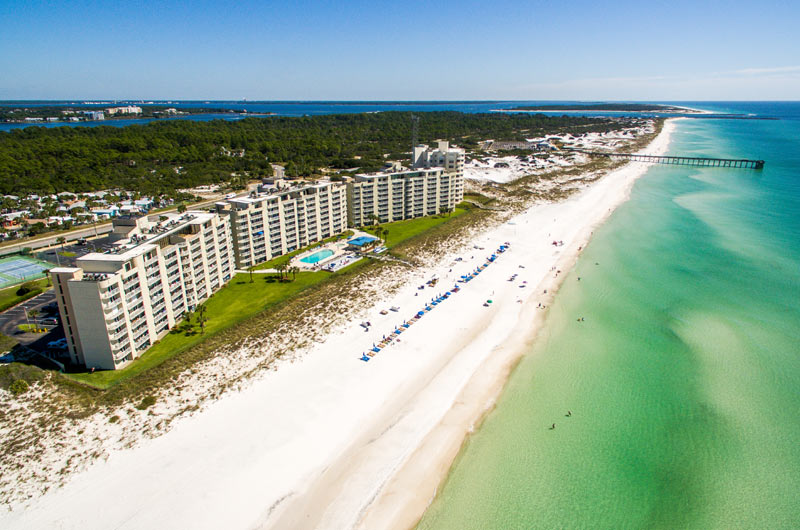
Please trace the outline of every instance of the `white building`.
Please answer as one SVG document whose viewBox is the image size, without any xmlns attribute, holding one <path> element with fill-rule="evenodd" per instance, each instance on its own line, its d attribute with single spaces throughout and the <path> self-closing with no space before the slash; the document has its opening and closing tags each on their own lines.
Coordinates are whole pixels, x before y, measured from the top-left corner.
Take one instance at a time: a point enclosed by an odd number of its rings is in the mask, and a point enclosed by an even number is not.
<svg viewBox="0 0 800 530">
<path fill-rule="evenodd" d="M 187 311 L 192 311 L 233 276 L 234 256 L 229 219 L 207 212 L 188 212 L 184 214 L 167 214 L 149 219 L 145 217 L 115 219 L 113 229 L 116 250 L 106 253 L 91 253 L 77 259 L 76 267 L 61 267 L 51 269 L 55 292 L 72 362 L 89 368 L 118 369 L 127 365 L 170 330 Z"/>
<path fill-rule="evenodd" d="M 338 183 L 325 182 L 266 194 L 257 194 L 244 197 L 232 198 L 225 202 L 217 203 L 218 212 L 229 214 L 233 234 L 237 267 L 247 268 L 340 233 L 347 228 L 347 203 L 345 186 Z"/>
<path fill-rule="evenodd" d="M 105 119 L 105 115 L 103 111 L 83 111 L 83 114 L 90 120 L 103 120 Z"/>
<path fill-rule="evenodd" d="M 122 106 L 120 107 L 106 108 L 106 113 L 111 116 L 118 114 L 142 114 L 142 108 L 138 106 Z"/>
<path fill-rule="evenodd" d="M 347 183 L 348 209 L 348 221 L 351 226 L 361 226 L 372 223 L 375 216 L 381 222 L 390 222 L 430 215 L 453 210 L 457 204 L 463 200 L 464 181 L 463 176 L 465 155 L 463 149 L 450 148 L 447 142 L 439 142 L 439 149 L 433 150 L 424 145 L 414 147 L 412 163 L 414 169 L 402 171 L 355 175 L 354 182 Z"/>
<path fill-rule="evenodd" d="M 417 168 L 421 168 L 442 167 L 447 171 L 455 174 L 463 180 L 464 167 L 465 163 L 465 151 L 460 148 L 451 148 L 448 141 L 439 141 L 437 149 L 432 149 L 423 144 L 414 147 L 412 154 L 412 167 Z"/>
</svg>

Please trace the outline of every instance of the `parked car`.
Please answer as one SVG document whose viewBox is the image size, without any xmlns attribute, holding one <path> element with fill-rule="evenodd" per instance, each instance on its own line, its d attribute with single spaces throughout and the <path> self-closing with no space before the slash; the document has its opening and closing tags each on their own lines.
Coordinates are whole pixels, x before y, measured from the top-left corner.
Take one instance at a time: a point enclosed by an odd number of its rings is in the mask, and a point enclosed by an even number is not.
<svg viewBox="0 0 800 530">
<path fill-rule="evenodd" d="M 62 338 L 57 340 L 49 342 L 47 345 L 48 348 L 55 349 L 66 349 L 67 347 L 67 342 L 66 338 Z"/>
<path fill-rule="evenodd" d="M 56 317 L 46 317 L 41 320 L 41 324 L 44 325 L 51 325 L 55 326 L 58 325 L 58 318 Z"/>
</svg>

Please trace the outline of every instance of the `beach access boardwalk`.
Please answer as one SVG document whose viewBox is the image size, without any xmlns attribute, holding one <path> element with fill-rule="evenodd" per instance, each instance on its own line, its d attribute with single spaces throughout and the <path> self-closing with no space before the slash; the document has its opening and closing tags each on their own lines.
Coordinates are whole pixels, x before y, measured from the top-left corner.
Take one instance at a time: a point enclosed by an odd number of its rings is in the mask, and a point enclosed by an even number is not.
<svg viewBox="0 0 800 530">
<path fill-rule="evenodd" d="M 571 151 L 586 154 L 592 156 L 601 156 L 609 158 L 623 158 L 631 161 L 653 163 L 671 165 L 680 165 L 702 167 L 717 167 L 751 169 L 762 170 L 766 162 L 762 160 L 736 159 L 709 158 L 670 156 L 665 156 L 638 154 L 621 153 L 601 152 L 578 149 L 565 149 Z"/>
</svg>

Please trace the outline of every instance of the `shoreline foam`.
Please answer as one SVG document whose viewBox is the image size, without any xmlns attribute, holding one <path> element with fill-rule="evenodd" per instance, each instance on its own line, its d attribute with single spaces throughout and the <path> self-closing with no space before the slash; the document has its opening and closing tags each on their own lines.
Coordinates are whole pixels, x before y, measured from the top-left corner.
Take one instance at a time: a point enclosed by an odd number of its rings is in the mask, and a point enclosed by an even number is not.
<svg viewBox="0 0 800 530">
<path fill-rule="evenodd" d="M 412 525 L 423 512 L 471 426 L 491 407 L 511 368 L 534 335 L 518 336 L 518 321 L 541 323 L 545 313 L 536 307 L 537 302 L 548 304 L 558 283 L 594 229 L 626 197 L 634 181 L 648 166 L 632 163 L 611 173 L 564 202 L 536 206 L 511 221 L 474 238 L 473 243 L 486 249 L 462 248 L 463 263 L 445 259 L 431 270 L 410 272 L 407 286 L 364 309 L 356 320 L 323 338 L 297 361 L 257 378 L 240 391 L 223 397 L 196 415 L 179 420 L 168 433 L 132 449 L 112 452 L 109 458 L 70 478 L 66 485 L 0 516 L 5 528 L 42 527 L 81 528 L 136 527 L 249 528 L 254 526 L 346 528 L 358 525 L 399 527 Z M 510 239 L 513 247 L 460 293 L 414 325 L 399 341 L 366 364 L 358 360 L 359 354 L 418 309 L 426 298 L 449 289 L 459 276 L 480 263 L 498 244 Z M 673 119 L 646 150 L 666 149 Z M 435 272 L 442 279 L 440 289 L 416 289 Z M 370 319 L 377 331 L 364 332 L 357 322 Z M 378 310 L 399 305 L 401 312 L 380 316 Z M 97 494 L 111 495 L 99 510 Z M 565 240 L 565 247 L 551 247 L 550 239 Z M 564 271 L 556 278 L 550 269 L 553 265 Z M 506 281 L 513 272 L 521 276 L 516 282 Z M 482 307 L 488 297 L 495 301 L 491 307 Z M 531 284 L 520 289 L 523 279 Z"/>
</svg>

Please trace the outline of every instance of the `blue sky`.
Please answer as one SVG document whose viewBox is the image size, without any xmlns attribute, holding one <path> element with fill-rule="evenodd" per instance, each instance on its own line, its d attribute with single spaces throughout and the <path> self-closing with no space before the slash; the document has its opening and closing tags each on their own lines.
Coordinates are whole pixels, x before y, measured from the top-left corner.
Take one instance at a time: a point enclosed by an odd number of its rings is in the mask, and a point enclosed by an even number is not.
<svg viewBox="0 0 800 530">
<path fill-rule="evenodd" d="M 210 2 L 132 2 L 55 2 L 4 0 L 0 3 L 0 99 L 129 99 L 372 100 L 547 99 L 610 100 L 743 100 L 798 99 L 800 92 L 800 1 L 723 2 L 705 1 L 597 2 L 574 1 L 384 2 L 380 1 Z"/>
</svg>

